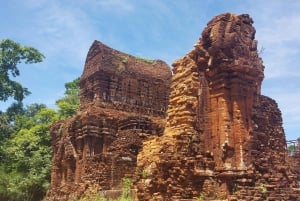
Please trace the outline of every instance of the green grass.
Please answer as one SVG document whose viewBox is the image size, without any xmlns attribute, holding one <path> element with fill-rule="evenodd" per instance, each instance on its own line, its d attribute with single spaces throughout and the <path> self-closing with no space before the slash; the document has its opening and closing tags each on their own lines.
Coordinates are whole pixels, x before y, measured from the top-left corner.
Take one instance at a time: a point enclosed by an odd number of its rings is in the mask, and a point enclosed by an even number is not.
<svg viewBox="0 0 300 201">
<path fill-rule="evenodd" d="M 155 60 L 152 60 L 150 59 L 137 56 L 136 55 L 136 59 L 144 62 L 150 64 L 155 64 Z"/>
</svg>

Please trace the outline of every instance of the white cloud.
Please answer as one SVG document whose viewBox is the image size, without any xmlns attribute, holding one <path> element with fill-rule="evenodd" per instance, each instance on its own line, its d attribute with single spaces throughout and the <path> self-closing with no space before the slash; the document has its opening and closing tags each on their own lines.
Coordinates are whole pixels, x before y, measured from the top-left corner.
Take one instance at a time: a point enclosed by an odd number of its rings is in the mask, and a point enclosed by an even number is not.
<svg viewBox="0 0 300 201">
<path fill-rule="evenodd" d="M 290 139 L 295 139 L 299 137 L 300 111 L 300 104 L 298 103 L 300 98 L 299 82 L 300 74 L 300 62 L 299 58 L 300 54 L 300 12 L 300 2 L 292 0 L 279 0 L 270 2 L 268 1 L 256 1 L 255 3 L 248 1 L 248 5 L 243 8 L 239 8 L 245 13 L 249 13 L 254 21 L 254 26 L 257 30 L 256 34 L 256 38 L 258 41 L 258 49 L 264 46 L 265 50 L 261 56 L 264 62 L 265 68 L 265 81 L 262 83 L 263 93 L 264 94 L 276 100 L 282 113 L 283 120 L 287 138 Z"/>
<path fill-rule="evenodd" d="M 287 42 L 292 42 L 296 41 L 298 42 L 300 41 L 299 37 L 300 29 L 299 23 L 300 25 L 300 13 L 297 15 L 291 15 L 283 16 L 276 20 L 275 21 L 274 26 L 275 24 L 275 30 L 269 30 L 269 33 L 272 33 L 271 38 L 276 39 L 275 43 L 279 43 L 283 44 Z M 275 42 L 274 41 L 270 41 L 271 44 Z"/>
<path fill-rule="evenodd" d="M 12 18 L 8 18 L 6 23 L 0 22 L 4 27 L 0 35 L 14 35 L 22 43 L 34 46 L 46 55 L 46 61 L 34 67 L 36 74 L 44 76 L 39 81 L 31 76 L 29 69 L 27 75 L 28 83 L 40 87 L 30 96 L 33 103 L 35 99 L 42 102 L 48 102 L 51 106 L 64 89 L 64 83 L 81 74 L 87 52 L 93 40 L 98 39 L 114 48 L 145 57 L 162 59 L 171 64 L 174 60 L 183 56 L 190 50 L 199 37 L 205 25 L 213 16 L 222 12 L 233 11 L 237 13 L 249 13 L 253 19 L 257 34 L 258 46 L 265 48 L 262 58 L 266 67 L 265 72 L 266 79 L 263 83 L 264 93 L 277 101 L 282 111 L 286 128 L 296 128 L 299 123 L 300 106 L 297 102 L 300 98 L 300 92 L 298 88 L 299 82 L 296 78 L 300 78 L 300 12 L 300 1 L 291 0 L 261 1 L 246 0 L 242 2 L 234 0 L 223 1 L 219 0 L 209 1 L 188 1 L 179 3 L 175 1 L 170 2 L 157 0 L 146 1 L 138 0 L 83 0 L 79 1 L 69 0 L 30 0 L 24 1 L 13 0 L 5 2 L 13 12 Z M 288 88 L 287 82 L 294 84 Z M 33 87 L 28 84 L 30 91 Z M 25 79 L 24 72 L 21 77 Z M 56 77 L 51 79 L 46 76 Z"/>
<path fill-rule="evenodd" d="M 92 19 L 87 12 L 84 11 L 84 6 L 79 4 L 64 4 L 60 1 L 29 0 L 29 1 L 23 4 L 24 8 L 29 15 L 26 19 L 27 26 L 23 28 L 23 40 L 35 47 L 45 54 L 46 59 L 41 66 L 55 68 L 53 65 L 57 64 L 61 66 L 66 66 L 75 68 L 77 70 L 81 70 L 83 67 L 85 58 L 89 47 L 95 38 L 99 34 L 93 25 Z"/>
<path fill-rule="evenodd" d="M 258 21 L 256 28 L 257 30 L 257 37 L 259 41 L 259 47 L 263 47 L 266 49 L 262 55 L 266 69 L 265 74 L 267 79 L 272 79 L 286 77 L 300 77 L 300 72 L 299 70 L 300 64 L 298 60 L 300 53 L 300 37 L 299 39 L 300 31 L 300 13 L 294 11 L 300 9 L 300 3 L 294 1 L 289 3 L 292 3 L 287 6 L 287 2 L 281 1 L 277 1 L 273 4 L 267 3 L 270 5 L 263 10 L 258 9 L 254 14 L 258 18 L 253 20 Z M 258 6 L 262 6 L 266 4 L 266 2 Z"/>
</svg>

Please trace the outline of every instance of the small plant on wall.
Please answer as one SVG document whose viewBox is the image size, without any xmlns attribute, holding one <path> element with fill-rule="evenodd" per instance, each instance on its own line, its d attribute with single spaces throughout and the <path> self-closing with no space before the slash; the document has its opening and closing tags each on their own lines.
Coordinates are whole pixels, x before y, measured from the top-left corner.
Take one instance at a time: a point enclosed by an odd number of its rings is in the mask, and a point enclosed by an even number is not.
<svg viewBox="0 0 300 201">
<path fill-rule="evenodd" d="M 203 191 L 199 196 L 197 200 L 198 201 L 204 201 L 206 199 L 206 195 Z"/>
<path fill-rule="evenodd" d="M 144 62 L 150 64 L 155 64 L 155 61 L 150 59 L 137 56 L 136 59 Z"/>
</svg>

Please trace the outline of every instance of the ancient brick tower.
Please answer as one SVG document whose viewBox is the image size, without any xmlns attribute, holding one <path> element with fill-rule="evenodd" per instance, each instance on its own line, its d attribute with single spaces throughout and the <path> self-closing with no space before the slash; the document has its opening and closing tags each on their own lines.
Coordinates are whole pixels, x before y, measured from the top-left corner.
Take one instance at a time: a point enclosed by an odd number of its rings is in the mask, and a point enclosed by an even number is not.
<svg viewBox="0 0 300 201">
<path fill-rule="evenodd" d="M 286 164 L 286 146 L 280 111 L 275 101 L 261 94 L 261 85 L 264 75 L 264 68 L 262 61 L 257 52 L 257 43 L 254 39 L 255 33 L 252 19 L 247 15 L 237 15 L 226 13 L 213 18 L 208 24 L 192 51 L 182 58 L 174 62 L 169 106 L 167 112 L 167 122 L 163 136 L 158 137 L 144 143 L 143 149 L 138 156 L 138 170 L 141 174 L 137 184 L 139 200 L 158 200 L 162 201 L 175 200 L 294 200 L 300 200 L 300 194 L 294 189 L 299 187 L 295 176 Z"/>
<path fill-rule="evenodd" d="M 142 146 L 142 142 L 154 135 L 161 135 L 165 124 L 165 114 L 168 102 L 171 71 L 167 64 L 159 60 L 148 60 L 131 56 L 108 47 L 95 40 L 88 53 L 84 70 L 80 80 L 80 109 L 77 114 L 67 120 L 56 122 L 51 128 L 53 153 L 51 179 L 51 186 L 45 200 L 75 200 L 89 188 L 99 191 L 119 188 L 122 177 L 134 177 L 138 153 Z"/>
</svg>

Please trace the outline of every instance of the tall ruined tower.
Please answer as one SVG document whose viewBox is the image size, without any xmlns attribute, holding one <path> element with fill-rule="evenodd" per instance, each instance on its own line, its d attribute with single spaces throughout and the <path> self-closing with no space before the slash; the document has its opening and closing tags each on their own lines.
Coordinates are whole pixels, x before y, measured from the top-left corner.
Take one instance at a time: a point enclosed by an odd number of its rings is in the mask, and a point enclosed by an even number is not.
<svg viewBox="0 0 300 201">
<path fill-rule="evenodd" d="M 210 109 L 209 113 L 213 122 L 211 130 L 211 139 L 205 142 L 212 144 L 212 152 L 214 156 L 216 164 L 216 168 L 242 170 L 252 163 L 246 164 L 250 160 L 246 156 L 245 150 L 250 137 L 250 133 L 253 129 L 253 125 L 251 121 L 253 115 L 252 110 L 254 106 L 260 104 L 258 101 L 260 94 L 260 90 L 264 68 L 257 52 L 257 42 L 254 40 L 255 30 L 252 25 L 252 19 L 246 15 L 237 16 L 232 14 L 224 14 L 213 19 L 202 33 L 202 38 L 192 53 L 194 58 L 201 61 L 197 64 L 200 72 L 204 73 L 206 78 L 209 83 L 210 93 Z M 206 62 L 200 60 L 206 57 Z"/>
<path fill-rule="evenodd" d="M 167 115 L 167 124 L 163 136 L 144 142 L 143 150 L 138 156 L 138 170 L 143 173 L 137 185 L 140 200 L 196 200 L 200 197 L 205 200 L 256 200 L 297 200 L 300 196 L 299 192 L 293 191 L 298 185 L 294 175 L 285 163 L 286 150 L 285 137 L 282 125 L 281 114 L 275 101 L 267 97 L 261 95 L 261 85 L 264 75 L 264 67 L 257 51 L 257 42 L 254 38 L 255 32 L 252 19 L 247 15 L 236 15 L 229 13 L 224 13 L 212 19 L 204 30 L 201 38 L 195 45 L 193 50 L 182 58 L 174 62 L 170 99 Z"/>
</svg>

